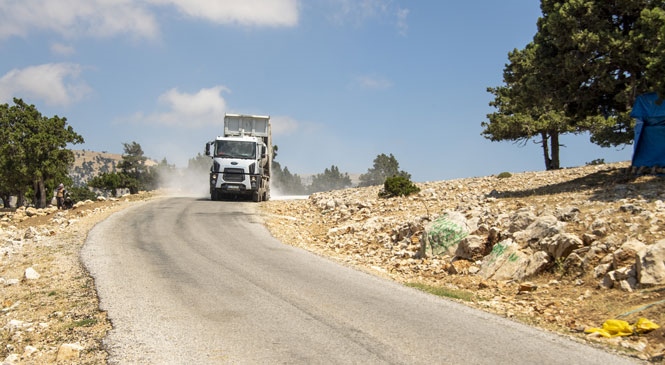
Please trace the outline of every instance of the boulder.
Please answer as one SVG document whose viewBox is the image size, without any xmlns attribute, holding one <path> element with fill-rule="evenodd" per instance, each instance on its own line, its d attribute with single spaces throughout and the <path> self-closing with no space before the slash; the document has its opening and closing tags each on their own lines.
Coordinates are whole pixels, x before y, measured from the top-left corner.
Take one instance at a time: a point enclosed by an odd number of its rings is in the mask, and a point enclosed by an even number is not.
<svg viewBox="0 0 665 365">
<path fill-rule="evenodd" d="M 438 255 L 445 254 L 454 255 L 458 243 L 472 232 L 464 215 L 459 212 L 445 212 L 442 216 L 427 224 L 424 229 L 421 249 L 421 253 L 424 253 L 428 246 L 434 255 Z"/>
<path fill-rule="evenodd" d="M 487 240 L 483 237 L 475 235 L 470 235 L 458 242 L 457 248 L 455 252 L 455 257 L 473 261 L 480 259 L 487 254 L 486 250 L 487 244 Z"/>
<path fill-rule="evenodd" d="M 523 248 L 533 244 L 537 244 L 544 239 L 548 237 L 551 237 L 563 232 L 566 223 L 560 222 L 554 215 L 545 215 L 539 217 L 525 229 L 514 233 L 513 236 L 514 240 Z"/>
<path fill-rule="evenodd" d="M 567 233 L 560 233 L 551 237 L 547 237 L 540 241 L 539 245 L 539 249 L 546 252 L 551 255 L 554 259 L 565 258 L 573 251 L 583 246 L 583 241 L 575 235 Z"/>
<path fill-rule="evenodd" d="M 665 240 L 660 240 L 653 244 L 645 247 L 638 252 L 636 263 L 637 278 L 640 285 L 645 286 L 661 285 L 665 283 Z"/>
<path fill-rule="evenodd" d="M 613 263 L 613 267 L 616 268 L 633 265 L 636 261 L 639 252 L 645 248 L 646 248 L 646 244 L 636 239 L 629 239 L 618 249 L 614 251 L 612 255 Z"/>
<path fill-rule="evenodd" d="M 540 272 L 550 265 L 550 259 L 548 254 L 543 251 L 539 251 L 532 254 L 528 254 L 520 250 L 519 245 L 510 239 L 508 239 L 496 244 L 493 248 L 491 253 L 484 257 L 479 273 L 484 279 L 505 280 L 513 280 L 520 281 L 532 277 Z"/>
<path fill-rule="evenodd" d="M 522 208 L 513 214 L 510 218 L 510 225 L 508 229 L 512 233 L 524 230 L 532 223 L 538 218 L 530 209 L 526 208 Z"/>
</svg>

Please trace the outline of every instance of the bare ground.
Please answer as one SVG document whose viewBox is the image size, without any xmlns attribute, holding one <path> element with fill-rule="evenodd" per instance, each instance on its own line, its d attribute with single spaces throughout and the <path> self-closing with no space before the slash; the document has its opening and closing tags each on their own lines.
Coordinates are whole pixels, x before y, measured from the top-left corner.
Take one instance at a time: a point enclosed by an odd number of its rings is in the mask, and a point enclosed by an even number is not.
<svg viewBox="0 0 665 365">
<path fill-rule="evenodd" d="M 525 290 L 524 283 L 484 280 L 476 275 L 464 274 L 463 268 L 456 269 L 463 274 L 451 274 L 450 265 L 444 265 L 435 258 L 400 260 L 380 260 L 382 247 L 360 243 L 351 250 L 342 250 L 330 246 L 325 237 L 327 232 L 339 223 L 328 218 L 308 200 L 296 201 L 273 201 L 261 203 L 266 225 L 275 237 L 288 244 L 304 248 L 347 265 L 451 298 L 471 306 L 549 330 L 555 331 L 654 363 L 662 363 L 665 350 L 665 332 L 662 328 L 645 334 L 607 339 L 586 334 L 582 331 L 588 327 L 599 327 L 607 319 L 620 318 L 632 323 L 640 316 L 665 326 L 665 286 L 630 291 L 600 289 L 596 278 L 590 276 L 571 276 L 557 266 L 530 281 Z M 139 195 L 116 201 L 94 202 L 64 213 L 67 224 L 54 224 L 55 213 L 19 222 L 2 223 L 1 228 L 7 230 L 10 225 L 21 231 L 35 226 L 39 239 L 23 239 L 20 249 L 0 257 L 0 304 L 2 315 L 0 322 L 0 360 L 10 364 L 54 364 L 63 344 L 76 344 L 80 350 L 59 363 L 102 364 L 108 360 L 102 340 L 112 325 L 99 307 L 93 280 L 79 261 L 79 252 L 93 226 L 113 213 L 144 200 L 152 199 L 153 195 Z M 610 166 L 608 170 L 589 172 L 583 169 L 527 174 L 531 185 L 517 186 L 511 181 L 497 181 L 495 188 L 501 194 L 498 200 L 508 209 L 533 205 L 559 204 L 563 200 L 574 201 L 585 200 L 607 205 L 608 209 L 626 203 L 599 198 L 604 192 L 620 185 L 638 192 L 642 189 L 665 191 L 665 183 L 661 177 L 651 176 L 627 179 L 621 171 L 623 166 Z M 402 199 L 394 202 L 397 208 L 379 214 L 421 215 L 458 205 L 459 201 L 442 200 L 438 205 L 425 206 L 416 199 Z M 665 238 L 664 229 L 640 231 L 640 239 L 650 241 Z M 350 190 L 364 199 L 376 201 L 377 187 Z M 31 267 L 41 275 L 37 280 L 25 279 L 25 270 Z M 459 186 L 469 183 L 472 179 L 459 180 Z M 665 227 L 665 222 L 658 221 L 659 228 Z M 428 184 L 419 184 L 424 189 L 430 188 Z"/>
<path fill-rule="evenodd" d="M 658 176 L 635 177 L 626 174 L 627 163 L 530 173 L 514 174 L 511 178 L 490 180 L 489 186 L 479 178 L 418 184 L 421 189 L 438 194 L 438 199 L 425 201 L 423 196 L 387 200 L 378 198 L 379 187 L 356 189 L 329 193 L 339 200 L 370 207 L 356 212 L 343 222 L 328 209 L 322 209 L 310 200 L 294 201 L 271 201 L 263 205 L 267 213 L 266 224 L 274 236 L 286 243 L 307 249 L 350 266 L 465 303 L 470 306 L 545 329 L 558 332 L 592 344 L 625 353 L 645 361 L 662 363 L 665 350 L 665 332 L 663 327 L 648 333 L 626 337 L 604 338 L 584 333 L 586 328 L 599 327 L 608 319 L 620 319 L 633 324 L 640 316 L 665 326 L 665 286 L 637 289 L 631 292 L 618 289 L 602 289 L 591 271 L 583 274 L 569 272 L 562 262 L 554 263 L 550 269 L 527 282 L 485 280 L 478 275 L 468 274 L 465 269 L 470 263 L 462 260 L 455 263 L 436 257 L 401 259 L 395 257 L 395 247 L 389 248 L 377 243 L 375 238 L 356 233 L 351 236 L 360 237 L 341 244 L 327 233 L 351 220 L 368 221 L 377 217 L 399 217 L 405 222 L 443 210 L 464 206 L 477 191 L 466 187 L 481 185 L 498 198 L 484 203 L 483 207 L 509 213 L 525 207 L 535 207 L 537 211 L 570 205 L 579 206 L 579 223 L 568 223 L 566 231 L 582 236 L 588 228 L 583 222 L 593 219 L 597 212 L 606 211 L 615 212 L 609 222 L 613 236 L 622 240 L 634 238 L 650 244 L 665 237 L 665 222 L 662 216 L 655 222 L 647 222 L 621 212 L 621 207 L 636 204 L 653 210 L 657 200 L 665 200 L 665 179 Z M 391 236 L 396 230 L 388 227 L 387 231 L 376 233 Z M 620 191 L 626 198 L 616 199 L 615 191 Z M 418 236 L 411 238 L 417 244 Z"/>
</svg>

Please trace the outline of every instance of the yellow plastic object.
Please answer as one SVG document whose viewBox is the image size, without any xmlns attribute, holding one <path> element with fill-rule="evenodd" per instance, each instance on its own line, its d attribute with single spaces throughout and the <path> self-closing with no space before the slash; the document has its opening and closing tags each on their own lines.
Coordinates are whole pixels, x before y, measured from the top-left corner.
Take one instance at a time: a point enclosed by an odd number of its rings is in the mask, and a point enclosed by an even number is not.
<svg viewBox="0 0 665 365">
<path fill-rule="evenodd" d="M 633 334 L 638 334 L 645 333 L 660 327 L 660 326 L 645 318 L 639 318 L 634 325 L 630 325 L 628 322 L 621 320 L 611 319 L 604 322 L 601 328 L 589 328 L 585 329 L 585 333 L 597 333 L 604 337 L 611 338 L 609 337 L 625 336 L 629 336 Z"/>
<path fill-rule="evenodd" d="M 653 330 L 660 328 L 661 327 L 657 324 L 645 318 L 639 318 L 635 324 L 634 327 L 636 333 L 646 333 Z"/>
</svg>

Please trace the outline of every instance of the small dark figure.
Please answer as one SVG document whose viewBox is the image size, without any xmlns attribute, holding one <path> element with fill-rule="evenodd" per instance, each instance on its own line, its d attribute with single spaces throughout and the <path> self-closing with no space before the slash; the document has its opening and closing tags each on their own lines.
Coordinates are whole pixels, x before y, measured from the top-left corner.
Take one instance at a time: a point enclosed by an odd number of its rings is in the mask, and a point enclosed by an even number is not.
<svg viewBox="0 0 665 365">
<path fill-rule="evenodd" d="M 67 192 L 65 189 L 63 184 L 62 183 L 57 187 L 56 192 L 56 196 L 57 208 L 60 209 L 66 209 L 64 205 L 65 199 L 66 194 L 67 196 Z"/>
<path fill-rule="evenodd" d="M 71 199 L 69 191 L 65 190 L 65 194 L 63 204 L 63 209 L 72 209 L 74 204 L 73 200 Z"/>
</svg>

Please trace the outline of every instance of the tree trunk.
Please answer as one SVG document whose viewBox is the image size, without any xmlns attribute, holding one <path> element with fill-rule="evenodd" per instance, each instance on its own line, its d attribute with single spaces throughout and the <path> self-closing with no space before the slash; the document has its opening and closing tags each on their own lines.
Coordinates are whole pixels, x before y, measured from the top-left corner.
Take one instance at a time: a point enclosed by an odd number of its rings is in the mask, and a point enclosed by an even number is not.
<svg viewBox="0 0 665 365">
<path fill-rule="evenodd" d="M 46 195 L 44 183 L 43 179 L 44 178 L 40 177 L 33 182 L 34 194 L 35 194 L 34 203 L 36 208 L 46 208 Z"/>
<path fill-rule="evenodd" d="M 552 151 L 550 163 L 550 167 L 548 170 L 560 169 L 560 157 L 559 152 L 560 154 L 559 133 L 557 132 L 551 132 L 550 135 L 551 151 Z"/>
<path fill-rule="evenodd" d="M 20 191 L 17 196 L 17 200 L 16 205 L 17 209 L 19 207 L 25 206 L 25 192 L 21 191 Z"/>
<path fill-rule="evenodd" d="M 548 142 L 549 138 L 547 132 L 542 131 L 544 132 L 541 132 L 542 142 L 541 140 L 542 146 L 544 159 L 546 170 L 550 170 L 551 163 L 552 161 L 549 154 Z"/>
<path fill-rule="evenodd" d="M 545 162 L 546 170 L 553 170 L 560 169 L 560 155 L 559 132 L 541 132 L 543 153 Z"/>
<path fill-rule="evenodd" d="M 11 196 L 8 194 L 3 194 L 0 196 L 0 200 L 1 198 L 3 202 L 3 208 L 10 208 L 10 200 Z"/>
</svg>

